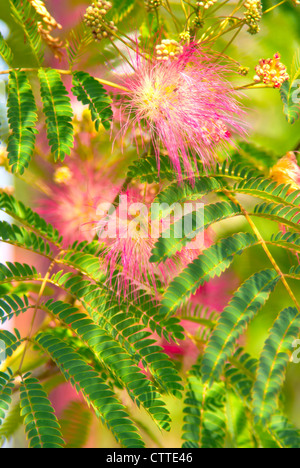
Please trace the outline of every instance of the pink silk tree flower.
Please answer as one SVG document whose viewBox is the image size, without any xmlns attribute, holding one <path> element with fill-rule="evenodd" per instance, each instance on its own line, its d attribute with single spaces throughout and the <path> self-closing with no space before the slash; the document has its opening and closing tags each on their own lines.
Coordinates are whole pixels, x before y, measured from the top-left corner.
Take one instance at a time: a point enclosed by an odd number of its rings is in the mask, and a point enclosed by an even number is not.
<svg viewBox="0 0 300 468">
<path fill-rule="evenodd" d="M 182 179 L 182 165 L 187 176 L 193 178 L 194 171 L 193 167 L 198 159 L 206 166 L 212 163 L 216 158 L 216 149 L 232 142 L 232 134 L 245 135 L 245 130 L 241 117 L 243 113 L 239 104 L 236 99 L 236 93 L 227 78 L 229 67 L 221 63 L 218 56 L 208 54 L 196 43 L 182 46 L 181 52 L 175 59 L 163 60 L 153 57 L 149 61 L 137 51 L 136 59 L 132 61 L 135 71 L 123 75 L 122 84 L 129 91 L 120 91 L 116 101 L 121 111 L 121 133 L 124 135 L 130 127 L 133 135 L 139 130 L 142 137 L 145 127 L 150 134 L 159 165 L 159 155 L 161 148 L 166 150 L 179 178 Z"/>
<path fill-rule="evenodd" d="M 204 242 L 202 235 L 192 241 L 198 243 L 192 247 L 188 244 L 163 263 L 152 263 L 150 259 L 152 255 L 152 250 L 159 236 L 168 227 L 164 219 L 159 220 L 158 232 L 155 227 L 151 215 L 151 208 L 154 197 L 149 196 L 149 191 L 142 195 L 140 190 L 134 187 L 121 194 L 119 205 L 112 215 L 103 216 L 104 211 L 97 213 L 99 221 L 97 229 L 99 240 L 103 242 L 108 246 L 105 257 L 109 264 L 110 284 L 114 284 L 118 294 L 125 296 L 140 289 L 153 293 L 158 297 L 159 291 L 159 286 L 164 286 L 180 273 L 184 267 L 195 259 L 210 242 L 210 235 L 204 232 Z"/>
<path fill-rule="evenodd" d="M 118 192 L 119 186 L 110 182 L 107 176 L 101 171 L 95 169 L 92 165 L 85 161 L 77 160 L 71 160 L 68 165 L 57 169 L 54 174 L 54 182 L 49 185 L 49 197 L 38 200 L 38 207 L 37 211 L 44 219 L 55 227 L 63 237 L 63 243 L 64 247 L 68 246 L 76 241 L 92 241 L 95 235 L 95 223 L 97 207 L 99 203 L 111 203 L 114 199 Z"/>
</svg>

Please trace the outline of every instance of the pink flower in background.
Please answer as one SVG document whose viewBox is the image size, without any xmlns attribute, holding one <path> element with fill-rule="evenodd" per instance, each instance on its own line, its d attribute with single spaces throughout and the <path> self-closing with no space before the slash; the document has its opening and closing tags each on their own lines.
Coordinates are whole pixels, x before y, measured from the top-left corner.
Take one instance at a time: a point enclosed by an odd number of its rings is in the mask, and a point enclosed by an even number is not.
<svg viewBox="0 0 300 468">
<path fill-rule="evenodd" d="M 152 57 L 150 61 L 141 57 L 139 50 L 133 64 L 135 69 L 135 73 L 127 73 L 123 79 L 122 85 L 127 88 L 129 92 L 121 91 L 121 97 L 116 99 L 123 115 L 121 122 L 123 135 L 130 128 L 139 129 L 142 134 L 145 127 L 150 131 L 159 164 L 159 155 L 161 144 L 166 150 L 180 178 L 182 177 L 182 161 L 185 171 L 188 175 L 192 175 L 194 162 L 198 156 L 204 165 L 211 164 L 216 158 L 215 150 L 217 144 L 223 145 L 231 141 L 231 133 L 244 134 L 244 127 L 241 118 L 242 111 L 235 98 L 235 92 L 226 78 L 228 71 L 226 66 L 216 62 L 218 57 L 209 55 L 196 44 L 184 45 L 176 59 L 161 60 Z"/>
<path fill-rule="evenodd" d="M 119 187 L 111 182 L 107 176 L 102 171 L 96 170 L 88 163 L 78 160 L 76 162 L 72 160 L 69 162 L 68 167 L 59 168 L 54 174 L 54 182 L 50 186 L 50 196 L 39 200 L 39 207 L 37 211 L 44 219 L 55 227 L 63 237 L 63 245 L 66 246 L 76 241 L 92 241 L 96 233 L 95 226 L 97 207 L 99 203 L 111 203 L 114 199 L 118 192 Z"/>
<path fill-rule="evenodd" d="M 198 305 L 202 305 L 210 310 L 221 312 L 231 299 L 232 293 L 236 290 L 239 285 L 239 280 L 237 276 L 232 272 L 225 272 L 220 277 L 216 277 L 212 279 L 207 283 L 199 287 L 193 296 L 191 296 L 191 303 L 196 306 Z"/>
</svg>

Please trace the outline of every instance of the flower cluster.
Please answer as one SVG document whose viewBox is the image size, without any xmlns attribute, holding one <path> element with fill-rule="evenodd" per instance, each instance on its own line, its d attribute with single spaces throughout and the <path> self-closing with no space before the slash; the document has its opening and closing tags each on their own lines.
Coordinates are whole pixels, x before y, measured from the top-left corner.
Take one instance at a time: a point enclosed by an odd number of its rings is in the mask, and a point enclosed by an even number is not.
<svg viewBox="0 0 300 468">
<path fill-rule="evenodd" d="M 162 4 L 162 0 L 145 0 L 145 5 L 146 9 L 148 12 L 152 12 L 159 8 Z"/>
<path fill-rule="evenodd" d="M 243 66 L 239 66 L 238 71 L 239 74 L 243 76 L 249 75 L 248 74 L 250 70 L 250 68 L 248 67 Z"/>
<path fill-rule="evenodd" d="M 176 59 L 182 53 L 183 49 L 183 47 L 175 40 L 166 39 L 162 40 L 161 44 L 156 45 L 156 56 L 157 60 L 163 60 L 165 61 L 171 59 Z"/>
<path fill-rule="evenodd" d="M 231 84 L 225 79 L 228 72 L 228 66 L 218 63 L 215 56 L 210 56 L 194 42 L 184 46 L 181 54 L 174 60 L 161 61 L 156 59 L 151 62 L 143 58 L 138 54 L 134 64 L 135 72 L 124 76 L 123 80 L 124 86 L 129 90 L 119 94 L 117 102 L 123 116 L 123 124 L 120 132 L 125 133 L 130 126 L 139 130 L 142 137 L 145 126 L 151 136 L 159 166 L 159 157 L 161 146 L 166 150 L 180 180 L 182 176 L 182 165 L 186 174 L 193 179 L 197 156 L 204 165 L 212 163 L 216 159 L 215 147 L 217 143 L 225 144 L 231 141 L 231 133 L 244 134 L 243 125 L 240 120 L 241 110 L 235 99 L 235 94 Z"/>
<path fill-rule="evenodd" d="M 289 79 L 289 76 L 286 69 L 285 65 L 280 62 L 281 57 L 279 53 L 275 53 L 273 58 L 263 59 L 260 60 L 258 65 L 255 68 L 256 74 L 253 80 L 257 82 L 262 82 L 265 84 L 271 84 L 275 88 L 280 88 L 285 81 Z"/>
<path fill-rule="evenodd" d="M 92 3 L 92 5 L 88 7 L 84 16 L 84 21 L 86 25 L 92 29 L 93 36 L 96 41 L 100 41 L 104 38 L 108 38 L 113 41 L 114 36 L 112 32 L 118 30 L 113 21 L 106 21 L 105 16 L 112 7 L 111 3 L 105 0 L 99 0 L 98 2 Z"/>
<path fill-rule="evenodd" d="M 246 23 L 249 27 L 248 32 L 251 34 L 256 34 L 260 31 L 259 23 L 261 19 L 262 15 L 262 5 L 260 0 L 247 0 L 244 4 L 246 10 L 244 14 L 245 19 Z"/>
</svg>

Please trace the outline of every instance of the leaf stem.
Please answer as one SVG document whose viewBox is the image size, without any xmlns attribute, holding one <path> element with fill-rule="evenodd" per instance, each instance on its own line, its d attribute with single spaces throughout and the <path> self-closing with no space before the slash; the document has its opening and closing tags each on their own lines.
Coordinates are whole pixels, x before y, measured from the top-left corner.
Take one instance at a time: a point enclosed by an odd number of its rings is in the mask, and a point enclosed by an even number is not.
<svg viewBox="0 0 300 468">
<path fill-rule="evenodd" d="M 238 206 L 248 222 L 250 226 L 257 238 L 263 249 L 280 278 L 290 297 L 296 306 L 300 313 L 300 306 L 295 296 L 286 280 L 285 276 L 282 272 L 268 248 L 265 242 L 258 229 L 246 210 L 230 192 L 224 189 L 224 192 L 232 202 Z"/>
<path fill-rule="evenodd" d="M 21 375 L 21 371 L 26 353 L 29 345 L 30 339 L 33 333 L 33 329 L 35 320 L 41 299 L 49 278 L 52 270 L 55 265 L 56 260 L 54 259 L 51 263 L 45 276 L 41 285 L 41 286 L 35 307 L 33 316 L 31 321 L 29 335 L 28 333 L 28 338 L 25 345 L 23 353 L 18 370 L 18 374 L 19 372 Z"/>
<path fill-rule="evenodd" d="M 128 93 L 130 93 L 129 89 L 116 83 L 96 77 L 94 77 L 98 82 L 104 85 L 122 90 Z M 20 68 L 18 69 L 10 69 L 2 71 L 0 71 L 0 75 L 4 75 L 16 70 L 20 71 L 29 72 L 37 71 L 40 68 Z M 65 75 L 72 75 L 72 70 L 54 69 L 59 73 Z"/>
<path fill-rule="evenodd" d="M 282 1 L 271 7 L 267 10 L 262 13 L 265 14 L 266 14 L 270 12 L 283 4 L 286 3 L 287 0 L 282 0 Z"/>
</svg>

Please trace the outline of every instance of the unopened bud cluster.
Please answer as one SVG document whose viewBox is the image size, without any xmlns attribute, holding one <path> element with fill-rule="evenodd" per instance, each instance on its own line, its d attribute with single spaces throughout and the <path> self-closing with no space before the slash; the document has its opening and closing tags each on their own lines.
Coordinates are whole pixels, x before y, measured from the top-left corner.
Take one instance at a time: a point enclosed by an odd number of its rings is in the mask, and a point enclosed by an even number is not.
<svg viewBox="0 0 300 468">
<path fill-rule="evenodd" d="M 239 66 L 238 71 L 239 74 L 243 76 L 245 76 L 249 73 L 250 69 L 249 67 L 241 66 Z"/>
<path fill-rule="evenodd" d="M 117 30 L 117 29 L 113 21 L 106 21 L 105 16 L 112 7 L 111 3 L 105 0 L 101 0 L 94 3 L 88 7 L 84 16 L 84 21 L 86 25 L 92 29 L 92 33 L 96 41 L 100 41 L 104 38 L 107 38 L 111 40 L 114 38 L 114 35 L 110 33 Z"/>
<path fill-rule="evenodd" d="M 196 2 L 196 6 L 199 10 L 200 7 L 204 7 L 202 8 L 207 9 L 215 4 L 217 0 L 202 0 L 204 1 Z"/>
<path fill-rule="evenodd" d="M 248 32 L 253 35 L 258 33 L 260 29 L 259 24 L 260 21 L 262 16 L 262 5 L 260 0 L 247 0 L 244 4 L 246 10 L 244 14 L 245 19 L 246 23 L 249 27 Z"/>
<path fill-rule="evenodd" d="M 152 12 L 158 9 L 162 4 L 162 0 L 145 0 L 145 7 L 148 12 Z"/>
<path fill-rule="evenodd" d="M 156 57 L 158 60 L 165 61 L 175 59 L 182 53 L 183 48 L 176 40 L 164 39 L 166 40 L 162 40 L 161 44 L 157 45 L 156 46 Z"/>
<path fill-rule="evenodd" d="M 204 22 L 202 18 L 202 14 L 199 10 L 196 14 L 196 17 L 193 19 L 192 24 L 195 29 L 200 29 L 204 26 Z"/>
<path fill-rule="evenodd" d="M 253 80 L 257 82 L 262 82 L 265 84 L 272 84 L 274 88 L 280 88 L 285 81 L 289 79 L 289 76 L 286 69 L 285 65 L 280 62 L 281 57 L 279 53 L 275 53 L 273 58 L 263 59 L 260 60 L 258 65 L 255 68 L 256 74 Z"/>
<path fill-rule="evenodd" d="M 7 161 L 7 152 L 5 147 L 1 145 L 0 146 L 0 166 L 2 166 L 6 165 Z"/>
</svg>

